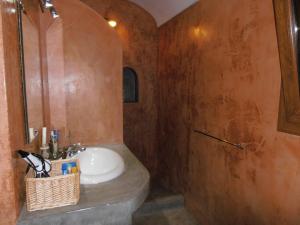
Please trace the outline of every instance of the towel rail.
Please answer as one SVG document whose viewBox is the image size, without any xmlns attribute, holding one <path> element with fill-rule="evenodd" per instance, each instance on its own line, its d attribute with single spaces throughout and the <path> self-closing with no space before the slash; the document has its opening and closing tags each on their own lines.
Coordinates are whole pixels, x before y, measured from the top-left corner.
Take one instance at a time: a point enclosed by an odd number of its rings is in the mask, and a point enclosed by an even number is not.
<svg viewBox="0 0 300 225">
<path fill-rule="evenodd" d="M 198 130 L 194 130 L 195 133 L 198 133 L 214 139 L 219 141 L 233 146 L 241 150 L 243 150 L 244 149 L 242 145 L 241 144 L 233 143 L 224 139 L 219 138 L 212 135 L 208 133 Z"/>
</svg>

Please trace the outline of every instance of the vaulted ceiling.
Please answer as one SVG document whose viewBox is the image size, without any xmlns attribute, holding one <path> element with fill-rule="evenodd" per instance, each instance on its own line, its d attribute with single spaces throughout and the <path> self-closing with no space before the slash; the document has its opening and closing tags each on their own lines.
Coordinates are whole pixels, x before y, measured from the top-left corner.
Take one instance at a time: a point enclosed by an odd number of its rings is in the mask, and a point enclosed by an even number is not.
<svg viewBox="0 0 300 225">
<path fill-rule="evenodd" d="M 147 11 L 154 17 L 156 21 L 158 26 L 159 26 L 166 22 L 187 8 L 198 1 L 199 0 L 130 0 L 143 8 Z"/>
</svg>

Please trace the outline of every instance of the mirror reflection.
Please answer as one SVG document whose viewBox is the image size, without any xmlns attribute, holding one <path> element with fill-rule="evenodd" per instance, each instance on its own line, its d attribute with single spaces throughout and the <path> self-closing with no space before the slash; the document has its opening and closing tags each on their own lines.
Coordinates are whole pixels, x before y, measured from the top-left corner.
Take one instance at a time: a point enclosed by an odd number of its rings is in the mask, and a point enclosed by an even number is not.
<svg viewBox="0 0 300 225">
<path fill-rule="evenodd" d="M 299 44 L 300 38 L 299 34 L 300 14 L 300 5 L 299 1 L 293 0 L 284 1 L 280 0 L 273 0 L 276 23 L 276 28 L 280 59 L 281 74 L 282 82 L 278 123 L 278 130 L 284 132 L 300 135 L 300 97 L 299 93 L 300 79 L 300 48 Z"/>
<path fill-rule="evenodd" d="M 122 93 L 118 92 L 121 88 L 121 44 L 115 30 L 111 28 L 103 17 L 84 5 L 81 1 L 71 1 L 67 0 L 53 1 L 55 9 L 42 6 L 40 0 L 23 0 L 24 9 L 20 16 L 23 23 L 20 27 L 23 45 L 24 63 L 23 86 L 24 102 L 27 107 L 25 115 L 27 123 L 28 142 L 34 141 L 34 146 L 45 149 L 50 146 L 53 141 L 58 142 L 60 147 L 66 146 L 77 143 L 88 144 L 101 143 L 103 139 L 116 141 L 115 133 L 118 133 L 118 140 L 122 140 L 122 122 L 120 115 L 122 115 Z M 35 129 L 40 134 L 35 139 Z M 113 110 L 107 106 L 114 106 Z"/>
<path fill-rule="evenodd" d="M 47 5 L 43 5 L 41 0 L 21 0 L 17 2 L 18 6 L 18 11 L 20 43 L 22 71 L 23 89 L 25 112 L 24 111 L 25 119 L 26 137 L 27 143 L 31 143 L 41 132 L 41 128 L 47 124 L 46 118 L 50 118 L 52 110 L 46 116 L 44 111 L 47 106 L 52 99 L 49 90 L 51 88 L 56 91 L 51 85 L 59 75 L 59 70 L 64 66 L 52 60 L 55 58 L 61 62 L 63 61 L 58 50 L 61 49 L 62 37 L 60 30 L 61 21 L 57 12 L 53 7 L 47 8 Z M 48 74 L 57 74 L 52 78 L 48 80 Z M 55 87 L 61 90 L 63 90 L 63 87 Z"/>
<path fill-rule="evenodd" d="M 22 73 L 23 87 L 24 108 L 26 136 L 27 143 L 31 143 L 35 138 L 38 134 L 39 130 L 43 125 L 43 87 L 41 73 L 42 75 L 41 66 L 39 26 L 39 17 L 35 14 L 31 13 L 31 9 L 33 1 L 26 1 L 29 7 L 27 11 L 24 7 L 24 1 L 18 1 L 18 11 L 19 29 L 20 45 Z"/>
<path fill-rule="evenodd" d="M 31 142 L 36 134 L 39 128 L 43 126 L 43 103 L 42 94 L 43 88 L 42 88 L 41 65 L 40 54 L 39 31 L 39 24 L 31 18 L 29 14 L 23 13 L 26 11 L 22 11 L 21 15 L 22 21 L 23 45 L 24 65 L 25 87 L 26 92 L 27 112 L 28 131 L 29 137 L 27 137 L 27 141 Z"/>
<path fill-rule="evenodd" d="M 298 67 L 298 74 L 299 84 L 300 82 L 300 75 L 299 71 L 300 61 L 300 53 L 299 44 L 300 38 L 299 34 L 300 18 L 300 5 L 299 1 L 292 0 L 292 6 L 294 13 L 293 26 L 293 30 L 295 46 L 294 45 L 295 49 L 296 55 Z"/>
</svg>

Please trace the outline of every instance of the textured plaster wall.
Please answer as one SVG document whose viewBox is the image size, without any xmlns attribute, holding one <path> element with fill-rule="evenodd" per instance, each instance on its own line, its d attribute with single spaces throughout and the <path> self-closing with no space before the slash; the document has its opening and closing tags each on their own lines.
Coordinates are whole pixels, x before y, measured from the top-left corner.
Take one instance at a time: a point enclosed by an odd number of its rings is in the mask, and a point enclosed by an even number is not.
<svg viewBox="0 0 300 225">
<path fill-rule="evenodd" d="M 11 161 L 11 150 L 9 136 L 8 110 L 7 99 L 7 95 L 5 85 L 5 71 L 4 60 L 3 37 L 3 28 L 2 23 L 3 11 L 3 5 L 0 5 L 1 12 L 0 23 L 0 59 L 0 107 L 0 124 L 1 124 L 0 128 L 1 142 L 0 141 L 1 154 L 5 156 L 0 158 L 1 165 L 0 182 L 1 193 L 7 193 L 5 194 L 1 194 L 0 199 L 0 208 L 1 206 L 0 215 L 0 219 L 1 223 L 13 224 L 15 220 L 16 216 L 16 212 L 14 198 L 15 193 L 13 188 L 14 186 L 14 175 L 12 166 Z M 10 213 L 13 215 L 9 217 L 6 216 Z M 6 203 L 9 202 L 9 204 Z"/>
<path fill-rule="evenodd" d="M 121 74 L 122 66 L 122 59 L 121 44 L 117 35 L 108 25 L 105 20 L 94 11 L 84 4 L 79 1 L 64 0 L 54 2 L 60 17 L 55 21 L 47 14 L 41 14 L 41 45 L 42 51 L 44 88 L 45 116 L 45 124 L 50 128 L 55 128 L 61 130 L 61 140 L 60 144 L 79 143 L 90 145 L 92 144 L 109 143 L 123 143 L 122 110 L 122 78 Z"/>
<path fill-rule="evenodd" d="M 70 142 L 81 141 L 85 144 L 102 143 L 122 143 L 123 139 L 122 116 L 122 78 L 121 73 L 122 58 L 121 45 L 117 36 L 100 16 L 79 1 L 61 0 L 56 4 L 61 16 L 64 20 L 63 34 L 64 60 L 64 72 L 65 80 L 60 80 L 64 85 L 67 102 L 66 107 L 68 119 L 67 124 L 70 131 L 68 137 Z M 24 148 L 30 148 L 33 146 L 25 146 L 22 87 L 20 72 L 18 31 L 16 9 L 13 1 L 1 1 L 0 8 L 0 116 L 0 149 L 1 153 L 0 162 L 0 192 L 0 225 L 14 225 L 23 202 L 23 191 L 25 166 L 23 160 L 19 159 L 14 151 Z M 44 119 L 45 124 L 50 124 L 49 99 L 49 91 L 44 89 L 48 86 L 47 50 L 41 48 L 41 67 L 43 75 L 43 108 L 47 115 Z M 30 14 L 30 19 L 35 24 L 48 22 L 39 17 L 38 2 L 24 1 Z M 38 35 L 42 46 L 47 45 L 44 30 L 34 36 L 36 41 Z M 88 35 L 93 32 L 93 36 Z"/>
<path fill-rule="evenodd" d="M 24 137 L 22 96 L 21 91 L 21 79 L 19 71 L 18 31 L 17 24 L 17 18 L 14 10 L 15 6 L 14 3 L 6 1 L 1 1 L 0 6 L 1 10 L 0 11 L 0 151 L 1 155 L 0 160 L 0 189 L 1 193 L 0 198 L 0 224 L 10 225 L 14 224 L 19 212 L 19 208 L 20 194 L 22 193 L 21 182 L 22 179 L 21 174 L 23 168 L 16 155 L 15 150 L 24 146 L 25 141 Z"/>
<path fill-rule="evenodd" d="M 298 225 L 300 220 L 300 186 L 300 137 L 278 132 L 277 127 L 280 87 L 280 68 L 272 0 L 261 1 L 255 0 L 236 0 L 222 1 L 212 0 L 210 1 L 201 1 L 160 28 L 160 66 L 159 70 L 160 90 L 160 144 L 162 171 L 166 171 L 164 179 L 169 187 L 184 190 L 188 208 L 194 213 L 202 224 L 222 225 L 263 224 L 281 225 L 285 224 Z M 239 152 L 234 148 L 211 139 L 192 132 L 193 129 L 206 130 L 219 137 L 247 145 L 245 151 Z M 184 167 L 187 161 L 188 168 Z"/>
<path fill-rule="evenodd" d="M 160 180 L 168 187 L 185 193 L 187 206 L 203 224 L 237 225 L 246 224 L 298 225 L 300 220 L 300 188 L 300 166 L 299 137 L 278 132 L 276 128 L 279 102 L 280 80 L 280 70 L 272 1 L 244 0 L 236 0 L 222 1 L 201 1 L 159 28 L 159 72 L 157 77 L 159 90 L 159 151 L 158 156 Z M 15 157 L 14 150 L 22 146 L 24 142 L 23 120 L 20 87 L 20 80 L 18 76 L 16 16 L 7 10 L 12 5 L 4 0 L 1 4 L 0 46 L 0 73 L 0 130 L 1 164 L 0 183 L 1 191 L 7 193 L 0 196 L 0 224 L 14 224 L 19 208 L 19 171 Z M 155 30 L 152 25 L 134 29 L 136 34 L 132 37 L 122 22 L 117 29 L 123 43 L 125 65 L 133 66 L 139 74 L 151 74 L 141 76 L 150 86 L 140 84 L 144 98 L 139 104 L 125 105 L 125 141 L 149 168 L 156 168 L 155 122 L 157 115 L 154 101 L 155 91 L 155 52 L 147 49 L 149 45 L 157 49 L 154 36 L 149 43 L 140 41 L 143 45 L 136 44 L 136 48 L 132 47 L 136 39 L 141 40 Z M 245 143 L 246 151 L 240 152 L 231 147 L 195 133 L 193 129 L 206 130 L 215 135 L 239 143 Z M 128 8 L 120 4 L 119 14 L 107 6 L 101 6 L 93 1 L 83 0 L 101 14 L 108 10 L 112 15 L 121 15 L 126 22 Z M 79 54 L 67 55 L 69 62 L 81 59 Z M 74 28 L 67 31 L 69 36 L 74 33 L 83 35 Z M 72 16 L 72 8 L 64 16 Z M 81 41 L 84 36 L 74 40 L 84 45 Z M 66 47 L 74 53 L 71 44 Z M 151 60 L 154 66 L 147 70 Z M 151 59 L 146 67 L 146 58 Z M 75 103 L 77 99 L 71 99 L 70 103 Z M 134 48 L 139 54 L 131 53 Z"/>
<path fill-rule="evenodd" d="M 123 51 L 123 66 L 128 66 L 134 69 L 138 73 L 139 95 L 139 103 L 124 103 L 124 142 L 144 164 L 150 171 L 153 178 L 156 173 L 157 157 L 157 119 L 156 80 L 157 64 L 158 42 L 158 30 L 155 21 L 152 16 L 143 9 L 132 3 L 126 0 L 104 0 L 100 1 L 88 0 L 80 0 L 103 16 L 109 18 L 114 19 L 119 23 L 115 30 L 119 36 L 122 43 Z"/>
</svg>

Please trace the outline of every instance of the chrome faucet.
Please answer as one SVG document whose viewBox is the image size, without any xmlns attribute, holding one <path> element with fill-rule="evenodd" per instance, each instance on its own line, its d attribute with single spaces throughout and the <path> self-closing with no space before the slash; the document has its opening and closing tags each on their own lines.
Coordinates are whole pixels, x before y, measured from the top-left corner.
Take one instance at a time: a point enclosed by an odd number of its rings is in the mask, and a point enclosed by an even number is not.
<svg viewBox="0 0 300 225">
<path fill-rule="evenodd" d="M 85 151 L 86 149 L 86 147 L 84 147 L 79 143 L 75 144 L 72 144 L 68 146 L 65 148 L 66 158 L 71 158 L 80 153 L 81 152 Z"/>
</svg>

